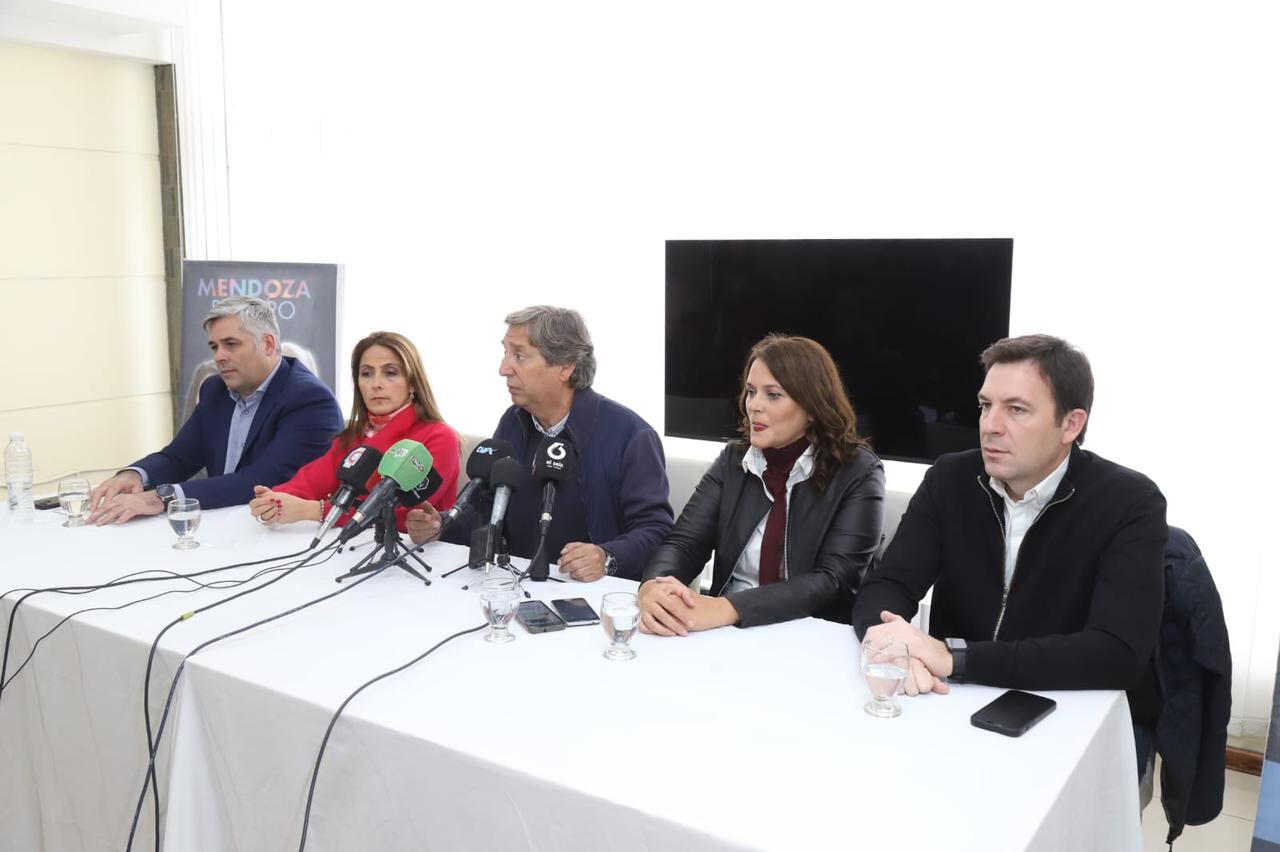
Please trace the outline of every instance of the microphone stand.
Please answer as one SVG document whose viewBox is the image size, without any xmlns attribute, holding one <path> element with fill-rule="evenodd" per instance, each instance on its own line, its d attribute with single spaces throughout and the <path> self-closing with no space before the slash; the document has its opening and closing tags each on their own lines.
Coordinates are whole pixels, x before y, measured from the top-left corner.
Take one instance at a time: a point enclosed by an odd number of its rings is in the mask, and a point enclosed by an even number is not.
<svg viewBox="0 0 1280 852">
<path fill-rule="evenodd" d="M 448 571 L 441 575 L 441 579 L 445 579 L 460 571 L 470 567 L 470 563 L 465 563 L 457 567 Z"/>
<path fill-rule="evenodd" d="M 543 491 L 543 510 L 539 524 L 539 543 L 532 559 L 524 574 L 533 582 L 545 582 L 549 577 L 549 568 L 550 560 L 546 552 L 547 539 L 552 520 L 551 508 L 554 504 L 555 482 L 549 481 L 544 484 Z"/>
<path fill-rule="evenodd" d="M 507 552 L 507 543 L 502 524 L 485 523 L 472 531 L 468 558 L 465 563 L 441 575 L 442 580 L 464 569 L 484 569 L 487 575 L 494 565 L 510 570 L 510 558 Z M 418 550 L 422 549 L 423 545 L 419 545 Z"/>
<path fill-rule="evenodd" d="M 508 548 L 507 540 L 502 531 L 501 525 L 489 525 L 493 530 L 494 553 L 491 560 L 487 560 L 480 565 L 473 565 L 471 562 L 449 572 L 451 574 L 468 567 L 478 568 L 483 567 L 485 572 L 484 580 L 488 578 L 492 569 L 496 567 L 505 571 L 518 578 L 519 574 L 512 565 Z M 471 580 L 460 589 L 467 591 L 475 580 Z"/>
<path fill-rule="evenodd" d="M 495 555 L 494 565 L 511 573 L 515 573 L 511 563 L 508 543 L 505 534 L 501 534 L 498 539 Z M 486 575 L 488 572 L 488 567 L 486 567 Z"/>
<path fill-rule="evenodd" d="M 541 531 L 538 545 L 534 555 L 525 572 L 527 578 L 535 582 L 543 582 L 549 578 L 549 560 L 546 553 L 547 536 L 549 525 L 544 525 Z"/>
<path fill-rule="evenodd" d="M 387 567 L 396 566 L 420 580 L 426 585 L 431 585 L 431 581 L 406 562 L 410 559 L 418 563 L 427 574 L 433 570 L 430 565 L 416 555 L 413 548 L 407 547 L 402 542 L 396 525 L 395 514 L 396 505 L 394 501 L 389 501 L 383 509 L 382 515 L 376 523 L 375 532 L 376 548 L 363 558 L 347 572 L 335 578 L 335 582 L 339 583 L 356 576 L 377 571 Z"/>
<path fill-rule="evenodd" d="M 501 539 L 500 551 L 495 554 L 494 562 L 483 562 L 477 565 L 473 565 L 469 562 L 463 564 L 442 574 L 440 579 L 445 579 L 462 570 L 470 568 L 479 569 L 484 568 L 487 575 L 492 567 L 497 567 L 514 573 L 511 563 L 509 554 L 506 549 L 506 540 L 504 535 Z M 464 586 L 464 590 L 468 587 Z"/>
<path fill-rule="evenodd" d="M 475 569 L 484 568 L 487 574 L 491 566 L 495 563 L 496 555 L 504 549 L 504 538 L 501 524 L 488 523 L 474 529 L 471 538 L 469 556 L 467 566 Z"/>
</svg>

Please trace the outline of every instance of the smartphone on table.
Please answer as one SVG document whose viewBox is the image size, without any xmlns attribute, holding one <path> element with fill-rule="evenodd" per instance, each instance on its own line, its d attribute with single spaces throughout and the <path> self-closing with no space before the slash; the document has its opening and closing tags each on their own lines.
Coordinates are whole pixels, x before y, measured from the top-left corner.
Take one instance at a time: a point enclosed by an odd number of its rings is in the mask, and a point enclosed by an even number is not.
<svg viewBox="0 0 1280 852">
<path fill-rule="evenodd" d="M 530 600 L 519 603 L 516 618 L 530 634 L 556 631 L 565 629 L 565 621 L 542 602 L 537 600 Z"/>
<path fill-rule="evenodd" d="M 1056 709 L 1056 702 L 1046 697 L 1018 690 L 1009 690 L 971 715 L 971 724 L 976 727 L 1013 737 L 1020 737 Z"/>
<path fill-rule="evenodd" d="M 551 602 L 556 611 L 568 626 L 593 625 L 600 623 L 599 616 L 586 600 L 582 597 L 565 599 L 556 599 Z"/>
</svg>

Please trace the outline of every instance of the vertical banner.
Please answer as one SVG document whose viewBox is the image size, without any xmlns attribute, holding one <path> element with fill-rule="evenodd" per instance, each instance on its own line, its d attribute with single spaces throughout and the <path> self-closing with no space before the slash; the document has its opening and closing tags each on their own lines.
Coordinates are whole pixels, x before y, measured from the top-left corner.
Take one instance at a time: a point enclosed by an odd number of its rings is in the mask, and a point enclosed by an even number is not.
<svg viewBox="0 0 1280 852">
<path fill-rule="evenodd" d="M 177 427 L 187 419 L 195 408 L 200 384 L 218 372 L 212 361 L 202 323 L 207 312 L 223 300 L 237 296 L 250 296 L 262 299 L 271 305 L 281 330 L 283 354 L 297 359 L 336 392 L 337 348 L 342 290 L 342 266 L 331 264 L 183 260 L 182 355 L 177 391 L 180 396 Z"/>
</svg>

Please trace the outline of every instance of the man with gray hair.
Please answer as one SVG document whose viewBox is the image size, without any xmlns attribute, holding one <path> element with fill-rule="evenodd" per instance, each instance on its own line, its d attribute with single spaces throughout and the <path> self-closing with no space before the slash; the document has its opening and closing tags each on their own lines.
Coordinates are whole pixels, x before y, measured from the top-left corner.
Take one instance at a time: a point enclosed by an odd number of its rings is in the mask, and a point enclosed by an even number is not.
<svg viewBox="0 0 1280 852">
<path fill-rule="evenodd" d="M 560 484 L 547 540 L 547 558 L 576 580 L 592 581 L 609 574 L 638 580 L 652 553 L 674 526 L 664 456 L 659 435 L 638 414 L 592 390 L 596 367 L 593 345 L 582 316 L 575 310 L 546 306 L 534 306 L 508 314 L 499 374 L 504 377 L 513 404 L 503 415 L 493 436 L 509 442 L 527 471 L 542 440 L 563 436 L 578 453 L 577 477 Z M 506 513 L 505 530 L 511 554 L 531 559 L 540 541 L 541 489 L 528 487 L 514 490 Z M 420 544 L 439 533 L 439 515 L 428 506 L 410 513 L 406 522 L 412 538 Z M 451 542 L 466 543 L 479 518 L 474 510 L 461 516 L 445 535 Z"/>
<path fill-rule="evenodd" d="M 281 354 L 280 331 L 271 307 L 259 298 L 237 297 L 221 301 L 206 315 L 203 324 L 218 375 L 202 382 L 196 407 L 169 446 L 142 459 L 99 485 L 92 493 L 90 521 L 97 524 L 122 523 L 134 517 L 160 514 L 174 498 L 198 498 L 203 508 L 217 508 L 249 502 L 255 483 L 287 481 L 300 466 L 323 454 L 344 423 L 333 393 L 298 361 Z M 208 474 L 206 479 L 190 479 L 203 469 Z"/>
</svg>

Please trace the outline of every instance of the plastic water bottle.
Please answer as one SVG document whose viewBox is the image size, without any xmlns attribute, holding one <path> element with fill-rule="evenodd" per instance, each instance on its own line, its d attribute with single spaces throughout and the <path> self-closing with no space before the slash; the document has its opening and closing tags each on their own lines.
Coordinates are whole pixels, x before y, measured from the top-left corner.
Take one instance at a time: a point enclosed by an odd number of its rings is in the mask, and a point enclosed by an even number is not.
<svg viewBox="0 0 1280 852">
<path fill-rule="evenodd" d="M 22 432 L 12 432 L 4 454 L 5 468 L 5 479 L 8 497 L 9 512 L 19 519 L 34 518 L 33 491 L 33 470 L 32 455 Z"/>
</svg>

